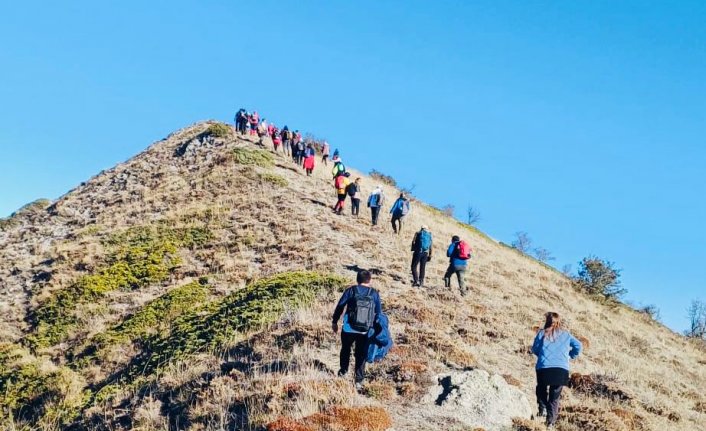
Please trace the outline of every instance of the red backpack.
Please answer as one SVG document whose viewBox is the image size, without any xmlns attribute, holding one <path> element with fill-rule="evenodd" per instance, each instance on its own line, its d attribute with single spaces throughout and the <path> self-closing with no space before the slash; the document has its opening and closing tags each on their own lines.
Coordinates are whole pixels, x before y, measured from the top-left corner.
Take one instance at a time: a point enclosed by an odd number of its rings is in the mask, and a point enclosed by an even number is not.
<svg viewBox="0 0 706 431">
<path fill-rule="evenodd" d="M 471 248 L 469 244 L 465 241 L 464 242 L 463 240 L 458 243 L 457 247 L 458 253 L 458 258 L 461 259 L 466 260 L 470 258 L 471 256 Z"/>
</svg>

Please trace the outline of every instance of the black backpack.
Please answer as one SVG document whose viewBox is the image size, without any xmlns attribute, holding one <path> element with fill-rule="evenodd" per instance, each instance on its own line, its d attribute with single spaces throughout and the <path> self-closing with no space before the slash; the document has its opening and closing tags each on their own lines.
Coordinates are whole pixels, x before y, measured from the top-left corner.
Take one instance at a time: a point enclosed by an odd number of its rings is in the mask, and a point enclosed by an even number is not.
<svg viewBox="0 0 706 431">
<path fill-rule="evenodd" d="M 352 197 L 354 196 L 357 191 L 357 185 L 354 183 L 352 183 L 348 185 L 347 190 L 347 194 Z"/>
<path fill-rule="evenodd" d="M 364 295 L 359 292 L 358 286 L 354 286 L 354 300 L 349 302 L 347 310 L 348 318 L 348 323 L 351 328 L 357 331 L 366 332 L 373 327 L 375 316 L 375 302 L 373 298 L 374 288 L 367 288 L 368 292 Z"/>
</svg>

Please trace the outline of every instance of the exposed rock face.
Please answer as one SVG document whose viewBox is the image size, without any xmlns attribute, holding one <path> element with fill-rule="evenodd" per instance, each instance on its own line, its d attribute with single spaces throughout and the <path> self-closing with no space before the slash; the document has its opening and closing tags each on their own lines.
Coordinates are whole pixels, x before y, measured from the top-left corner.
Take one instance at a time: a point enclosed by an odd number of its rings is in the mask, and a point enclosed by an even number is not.
<svg viewBox="0 0 706 431">
<path fill-rule="evenodd" d="M 425 403 L 437 406 L 436 408 L 445 410 L 448 415 L 471 427 L 481 427 L 487 431 L 506 430 L 511 426 L 513 417 L 529 419 L 532 413 L 532 408 L 526 396 L 517 388 L 508 384 L 501 375 L 491 374 L 483 370 L 477 370 L 455 372 L 437 376 L 439 384 L 431 388 L 428 394 L 424 399 Z"/>
</svg>

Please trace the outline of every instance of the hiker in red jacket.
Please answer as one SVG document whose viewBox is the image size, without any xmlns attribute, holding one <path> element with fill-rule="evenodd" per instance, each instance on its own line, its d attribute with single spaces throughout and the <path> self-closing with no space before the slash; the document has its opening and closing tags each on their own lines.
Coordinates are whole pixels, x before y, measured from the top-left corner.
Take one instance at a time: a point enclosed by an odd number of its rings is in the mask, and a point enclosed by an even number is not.
<svg viewBox="0 0 706 431">
<path fill-rule="evenodd" d="M 271 130 L 270 135 L 271 138 L 273 143 L 274 151 L 277 152 L 279 147 L 282 143 L 279 129 L 276 127 L 272 126 Z"/>
<path fill-rule="evenodd" d="M 312 144 L 309 143 L 304 151 L 304 158 L 303 165 L 308 177 L 312 174 L 314 168 L 315 162 L 315 151 Z"/>
<path fill-rule="evenodd" d="M 251 115 L 249 119 L 250 127 L 250 135 L 256 135 L 259 122 L 259 116 L 256 110 Z"/>
</svg>

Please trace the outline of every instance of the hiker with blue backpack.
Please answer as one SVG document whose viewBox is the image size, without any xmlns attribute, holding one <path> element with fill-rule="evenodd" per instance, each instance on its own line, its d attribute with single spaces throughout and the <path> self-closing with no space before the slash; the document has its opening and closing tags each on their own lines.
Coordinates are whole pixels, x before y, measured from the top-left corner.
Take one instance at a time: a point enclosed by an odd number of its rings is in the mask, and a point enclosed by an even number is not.
<svg viewBox="0 0 706 431">
<path fill-rule="evenodd" d="M 340 368 L 338 372 L 338 376 L 345 376 L 349 368 L 351 349 L 355 346 L 354 354 L 355 368 L 355 383 L 356 389 L 361 390 L 363 381 L 365 377 L 365 367 L 368 356 L 369 339 L 377 318 L 382 312 L 381 300 L 378 292 L 371 285 L 372 274 L 366 270 L 360 270 L 357 275 L 357 285 L 350 287 L 344 291 L 335 309 L 332 319 L 332 329 L 334 333 L 338 333 L 338 322 L 343 314 L 343 324 L 341 335 Z"/>
<path fill-rule="evenodd" d="M 410 203 L 404 193 L 401 193 L 399 197 L 395 202 L 392 207 L 390 211 L 392 215 L 391 223 L 395 234 L 401 233 L 402 225 L 402 219 L 409 213 L 410 209 Z"/>
<path fill-rule="evenodd" d="M 412 260 L 411 269 L 413 280 L 412 287 L 423 287 L 425 276 L 425 269 L 427 262 L 431 259 L 432 255 L 433 238 L 431 233 L 426 225 L 423 225 L 420 230 L 416 233 L 412 242 L 411 249 L 413 253 Z"/>
<path fill-rule="evenodd" d="M 371 211 L 372 225 L 376 227 L 378 220 L 380 211 L 384 203 L 385 197 L 383 190 L 381 185 L 378 185 L 371 193 L 368 199 L 367 204 Z"/>
<path fill-rule="evenodd" d="M 538 417 L 546 417 L 546 425 L 548 429 L 554 429 L 555 423 L 558 417 L 560 399 L 562 390 L 569 382 L 569 365 L 570 359 L 576 359 L 581 352 L 582 344 L 567 331 L 562 328 L 561 319 L 558 313 L 548 312 L 545 316 L 544 328 L 539 330 L 535 337 L 532 347 L 532 353 L 537 356 L 537 362 L 535 367 L 537 379 L 536 392 L 538 407 Z"/>
<path fill-rule="evenodd" d="M 467 267 L 467 263 L 471 256 L 471 246 L 465 241 L 461 240 L 459 236 L 454 235 L 447 250 L 447 257 L 449 257 L 449 266 L 444 276 L 445 287 L 451 287 L 451 277 L 455 274 L 458 280 L 460 293 L 465 296 L 467 292 L 464 281 L 465 274 Z"/>
</svg>

